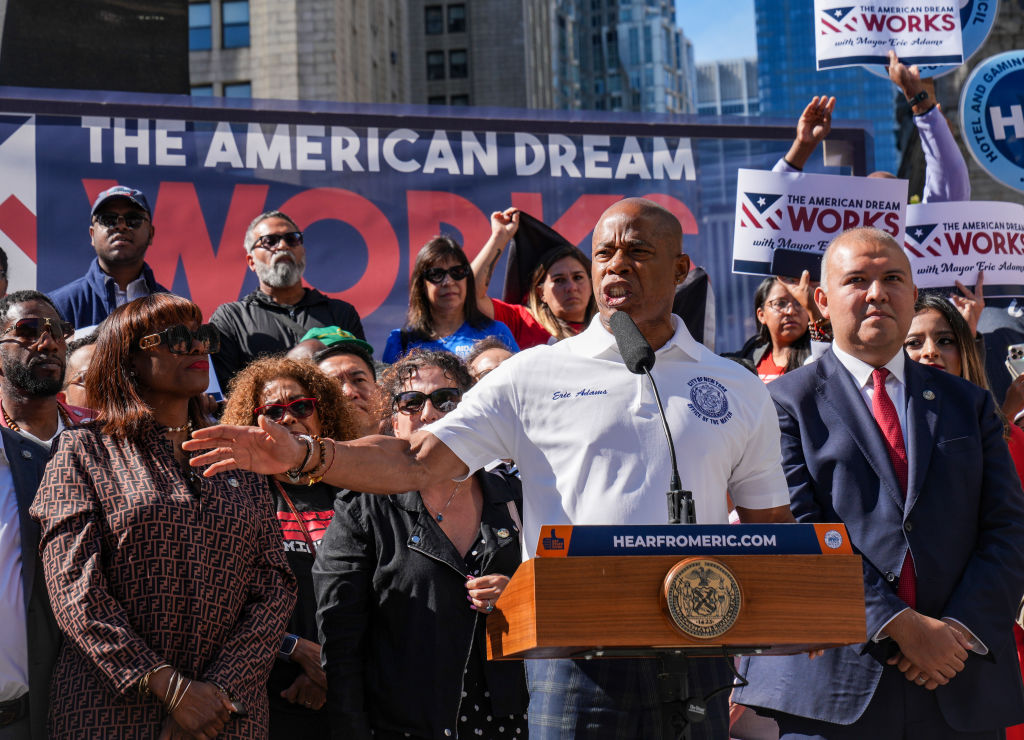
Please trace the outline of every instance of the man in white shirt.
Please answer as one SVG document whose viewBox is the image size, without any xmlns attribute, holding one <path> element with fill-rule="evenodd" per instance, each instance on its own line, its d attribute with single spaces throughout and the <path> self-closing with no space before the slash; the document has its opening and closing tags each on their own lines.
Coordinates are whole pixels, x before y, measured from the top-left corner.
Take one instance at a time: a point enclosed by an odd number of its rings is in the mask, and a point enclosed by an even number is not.
<svg viewBox="0 0 1024 740">
<path fill-rule="evenodd" d="M 38 553 L 38 524 L 30 517 L 28 512 L 48 457 L 48 450 L 7 429 L 0 429 L 0 547 L 0 642 L 0 740 L 45 740 L 47 715 L 49 706 L 49 678 L 61 637 L 50 608 Z"/>
<path fill-rule="evenodd" d="M 542 524 L 665 524 L 669 463 L 660 419 L 648 384 L 627 370 L 608 326 L 615 311 L 628 313 L 657 355 L 654 369 L 681 457 L 683 486 L 693 491 L 699 523 L 727 522 L 726 489 L 732 494 L 743 522 L 792 522 L 780 459 L 779 432 L 767 391 L 756 377 L 696 343 L 672 311 L 675 287 L 686 277 L 689 261 L 681 249 L 683 232 L 677 219 L 657 203 L 632 197 L 610 207 L 594 227 L 592 280 L 600 314 L 582 334 L 554 345 L 536 347 L 510 358 L 467 393 L 459 407 L 405 441 L 376 437 L 335 445 L 336 456 L 324 479 L 335 485 L 375 493 L 415 490 L 430 482 L 463 477 L 494 459 L 514 458 L 522 476 L 524 496 L 523 553 L 532 555 Z M 530 735 L 535 738 L 599 738 L 648 737 L 661 732 L 655 660 L 540 661 L 531 670 Z M 267 473 L 274 467 L 299 465 L 305 454 L 304 446 L 273 428 L 273 435 L 245 427 L 216 427 L 196 434 L 188 449 L 219 448 L 194 460 L 194 464 L 217 463 L 207 473 L 238 465 Z M 695 726 L 694 738 L 720 738 L 726 731 L 723 705 L 710 721 Z M 700 687 L 710 690 L 729 683 L 728 671 L 707 678 Z M 694 670 L 705 668 L 708 661 L 698 660 Z"/>
<path fill-rule="evenodd" d="M 751 684 L 736 691 L 735 700 L 776 718 L 783 739 L 825 738 L 829 740 L 970 739 L 1002 737 L 1002 728 L 1024 721 L 1024 697 L 1012 630 L 1014 616 L 1024 588 L 1024 498 L 990 393 L 947 372 L 909 361 L 903 349 L 917 294 L 908 260 L 900 245 L 882 230 L 862 228 L 841 234 L 826 251 L 816 301 L 834 329 L 834 345 L 818 362 L 787 374 L 769 386 L 781 426 L 783 457 L 795 516 L 801 522 L 843 522 L 863 562 L 868 642 L 829 650 L 811 662 L 804 656 L 745 658 L 740 668 Z"/>
</svg>

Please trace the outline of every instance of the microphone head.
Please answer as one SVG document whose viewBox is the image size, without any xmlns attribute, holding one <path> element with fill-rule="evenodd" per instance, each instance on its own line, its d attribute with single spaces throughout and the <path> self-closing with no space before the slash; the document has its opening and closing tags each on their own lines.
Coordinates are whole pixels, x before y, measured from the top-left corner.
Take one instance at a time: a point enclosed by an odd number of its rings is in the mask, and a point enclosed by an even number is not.
<svg viewBox="0 0 1024 740">
<path fill-rule="evenodd" d="M 655 353 L 630 316 L 623 311 L 617 311 L 610 316 L 609 324 L 621 355 L 628 370 L 635 374 L 643 374 L 653 368 L 655 361 Z"/>
</svg>

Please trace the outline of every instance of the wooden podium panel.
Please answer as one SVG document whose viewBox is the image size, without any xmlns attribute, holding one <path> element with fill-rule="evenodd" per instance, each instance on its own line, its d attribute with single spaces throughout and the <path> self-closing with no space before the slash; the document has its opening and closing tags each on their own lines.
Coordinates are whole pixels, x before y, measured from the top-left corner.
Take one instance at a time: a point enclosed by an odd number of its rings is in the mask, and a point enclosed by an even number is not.
<svg viewBox="0 0 1024 740">
<path fill-rule="evenodd" d="M 737 555 L 713 557 L 732 571 L 740 585 L 743 601 L 737 622 L 726 633 L 712 641 L 690 637 L 677 629 L 663 609 L 660 595 L 664 578 L 671 568 L 685 558 L 677 555 L 538 558 L 523 562 L 487 617 L 489 659 L 572 657 L 598 648 L 639 654 L 668 649 L 694 649 L 725 648 L 730 652 L 792 653 L 812 647 L 832 647 L 866 641 L 862 568 L 860 555 L 824 555 Z"/>
</svg>

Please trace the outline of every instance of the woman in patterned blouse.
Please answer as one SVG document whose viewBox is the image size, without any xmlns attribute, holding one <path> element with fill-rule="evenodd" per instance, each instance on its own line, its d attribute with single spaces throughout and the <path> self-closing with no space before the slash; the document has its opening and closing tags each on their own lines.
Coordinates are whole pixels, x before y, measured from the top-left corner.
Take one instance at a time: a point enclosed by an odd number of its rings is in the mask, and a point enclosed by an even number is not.
<svg viewBox="0 0 1024 740">
<path fill-rule="evenodd" d="M 265 477 L 238 472 L 206 478 L 191 474 L 181 444 L 202 420 L 197 398 L 207 385 L 210 352 L 216 352 L 219 340 L 194 303 L 169 294 L 155 294 L 118 307 L 103 324 L 86 380 L 87 397 L 99 416 L 98 421 L 62 432 L 30 512 L 41 524 L 41 556 L 54 613 L 66 639 L 53 674 L 49 735 L 55 738 L 149 739 L 154 738 L 266 738 L 268 721 L 265 684 L 295 597 L 295 581 L 286 563 Z"/>
</svg>

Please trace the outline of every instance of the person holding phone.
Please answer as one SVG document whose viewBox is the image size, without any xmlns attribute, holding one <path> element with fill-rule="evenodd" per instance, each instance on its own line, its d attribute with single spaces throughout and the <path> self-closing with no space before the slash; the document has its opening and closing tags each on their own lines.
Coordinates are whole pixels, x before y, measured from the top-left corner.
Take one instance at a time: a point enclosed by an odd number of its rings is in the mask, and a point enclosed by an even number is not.
<svg viewBox="0 0 1024 740">
<path fill-rule="evenodd" d="M 265 477 L 239 471 L 207 478 L 194 474 L 181 446 L 194 428 L 205 425 L 198 401 L 208 383 L 209 353 L 218 351 L 217 329 L 201 323 L 199 307 L 185 299 L 161 292 L 115 308 L 101 328 L 85 383 L 88 401 L 100 416 L 95 422 L 63 431 L 30 511 L 40 525 L 40 553 L 47 586 L 58 625 L 66 637 L 51 679 L 50 738 L 76 740 L 267 738 L 268 713 L 265 684 L 295 599 L 295 580 L 287 564 Z"/>
</svg>

